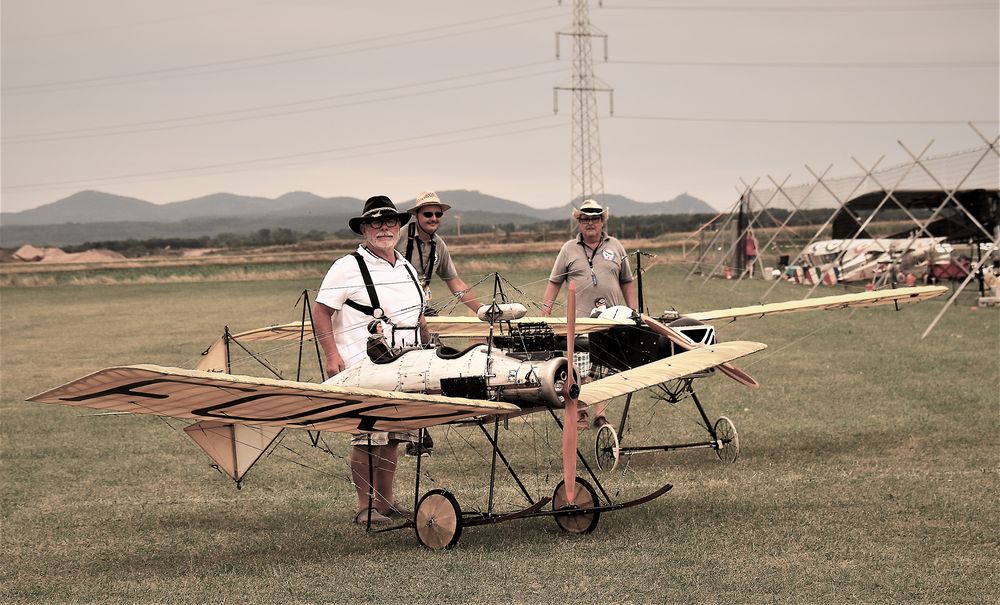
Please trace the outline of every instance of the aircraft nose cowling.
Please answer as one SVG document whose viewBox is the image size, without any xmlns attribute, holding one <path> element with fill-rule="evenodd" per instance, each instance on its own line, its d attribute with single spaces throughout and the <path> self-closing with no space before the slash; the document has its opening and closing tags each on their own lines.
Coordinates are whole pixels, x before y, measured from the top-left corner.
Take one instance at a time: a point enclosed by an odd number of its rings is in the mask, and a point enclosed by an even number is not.
<svg viewBox="0 0 1000 605">
<path fill-rule="evenodd" d="M 538 373 L 542 394 L 546 403 L 552 407 L 561 409 L 565 407 L 563 392 L 570 366 L 569 361 L 564 357 L 557 357 L 550 360 L 540 367 Z M 574 387 L 579 391 L 579 373 L 573 367 Z"/>
</svg>

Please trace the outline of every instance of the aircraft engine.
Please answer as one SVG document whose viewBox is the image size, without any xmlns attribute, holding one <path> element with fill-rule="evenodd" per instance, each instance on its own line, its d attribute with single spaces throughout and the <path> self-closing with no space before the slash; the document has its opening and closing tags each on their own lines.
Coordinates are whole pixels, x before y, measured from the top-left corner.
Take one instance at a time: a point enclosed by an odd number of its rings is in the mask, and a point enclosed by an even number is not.
<svg viewBox="0 0 1000 605">
<path fill-rule="evenodd" d="M 566 407 L 566 403 L 563 398 L 563 389 L 566 385 L 566 379 L 569 375 L 569 360 L 564 357 L 556 357 L 538 367 L 538 380 L 541 384 L 541 392 L 546 404 L 556 408 Z M 573 367 L 573 378 L 574 386 L 579 392 L 580 386 L 580 375 Z"/>
<path fill-rule="evenodd" d="M 556 357 L 546 360 L 524 360 L 495 352 L 491 359 L 491 376 L 488 387 L 496 391 L 498 399 L 524 407 L 546 407 L 563 408 L 562 392 L 566 380 L 569 364 L 565 357 Z M 579 385 L 579 373 L 575 371 L 574 375 Z"/>
</svg>

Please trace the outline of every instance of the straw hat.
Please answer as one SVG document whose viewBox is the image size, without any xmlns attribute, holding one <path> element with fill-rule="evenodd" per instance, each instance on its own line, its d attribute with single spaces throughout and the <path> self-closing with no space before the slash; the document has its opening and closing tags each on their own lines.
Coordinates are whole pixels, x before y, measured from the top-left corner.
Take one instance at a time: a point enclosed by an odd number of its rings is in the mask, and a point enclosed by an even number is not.
<svg viewBox="0 0 1000 605">
<path fill-rule="evenodd" d="M 444 213 L 452 207 L 450 205 L 442 203 L 435 192 L 427 191 L 417 195 L 414 206 L 407 211 L 415 216 L 419 208 L 429 205 L 439 205 Z"/>
<path fill-rule="evenodd" d="M 386 196 L 375 196 L 368 199 L 365 203 L 361 216 L 355 217 L 349 219 L 349 227 L 356 233 L 361 235 L 361 224 L 365 221 L 395 217 L 399 220 L 401 226 L 406 224 L 411 219 L 411 214 L 398 212 L 392 201 Z"/>
<path fill-rule="evenodd" d="M 595 216 L 599 216 L 606 221 L 609 213 L 609 210 L 605 207 L 600 206 L 594 199 L 589 199 L 584 201 L 579 209 L 573 208 L 572 212 L 572 216 L 574 219 L 578 219 L 582 216 L 587 216 L 591 217 Z"/>
</svg>

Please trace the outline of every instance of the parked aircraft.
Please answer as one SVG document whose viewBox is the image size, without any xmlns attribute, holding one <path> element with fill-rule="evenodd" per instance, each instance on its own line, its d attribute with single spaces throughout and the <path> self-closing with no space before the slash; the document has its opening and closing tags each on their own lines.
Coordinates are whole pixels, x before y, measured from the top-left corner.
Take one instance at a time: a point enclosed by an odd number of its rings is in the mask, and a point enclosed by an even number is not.
<svg viewBox="0 0 1000 605">
<path fill-rule="evenodd" d="M 857 239 L 853 240 L 838 239 L 815 242 L 802 252 L 803 264 L 807 266 L 801 279 L 812 284 L 821 279 L 828 284 L 840 282 L 876 281 L 889 272 L 902 273 L 912 273 L 918 277 L 925 275 L 933 263 L 950 263 L 953 250 L 951 245 L 944 242 L 944 238 L 923 237 L 914 239 L 904 238 Z"/>
<path fill-rule="evenodd" d="M 429 318 L 433 332 L 487 338 L 460 351 L 439 344 L 398 351 L 372 346 L 367 360 L 322 384 L 230 374 L 230 348 L 254 341 L 299 339 L 300 344 L 315 338 L 308 320 L 224 336 L 207 350 L 197 370 L 147 365 L 106 368 L 28 399 L 36 402 L 88 407 L 106 411 L 159 415 L 193 421 L 185 430 L 237 483 L 283 429 L 346 432 L 417 430 L 448 424 L 474 424 L 490 441 L 495 461 L 487 482 L 491 499 L 486 511 L 463 511 L 456 498 L 444 489 L 433 489 L 420 496 L 420 459 L 418 455 L 413 518 L 396 528 L 413 527 L 421 544 L 432 549 L 454 547 L 464 527 L 537 516 L 552 516 L 564 531 L 586 534 L 596 527 L 600 514 L 644 503 L 665 494 L 673 486 L 666 484 L 641 498 L 615 503 L 576 447 L 576 406 L 586 407 L 673 382 L 691 390 L 691 380 L 709 375 L 716 368 L 742 384 L 756 388 L 758 383 L 731 362 L 767 347 L 755 342 L 716 343 L 709 321 L 813 309 L 830 309 L 916 302 L 942 294 L 946 288 L 922 287 L 839 296 L 691 314 L 668 324 L 645 315 L 632 314 L 628 319 L 575 319 L 571 303 L 566 318 L 525 318 L 525 308 L 497 299 L 480 313 L 480 318 Z M 562 429 L 563 478 L 550 496 L 535 497 L 526 489 L 500 448 L 496 428 L 502 420 L 538 411 L 547 412 Z M 494 510 L 492 497 L 499 459 L 515 479 L 529 505 L 507 513 Z M 714 449 L 723 460 L 734 460 L 739 440 L 729 419 L 712 424 L 695 398 L 711 439 L 695 446 Z M 591 358 L 607 369 L 607 375 L 585 383 L 571 362 L 578 335 L 589 333 Z M 598 462 L 610 468 L 620 455 L 634 453 L 619 445 L 616 430 L 606 425 L 598 439 Z M 597 488 L 576 473 L 580 461 Z M 565 356 L 556 344 L 558 335 L 566 338 Z M 563 422 L 553 410 L 566 409 Z M 675 450 L 683 446 L 653 446 Z"/>
</svg>

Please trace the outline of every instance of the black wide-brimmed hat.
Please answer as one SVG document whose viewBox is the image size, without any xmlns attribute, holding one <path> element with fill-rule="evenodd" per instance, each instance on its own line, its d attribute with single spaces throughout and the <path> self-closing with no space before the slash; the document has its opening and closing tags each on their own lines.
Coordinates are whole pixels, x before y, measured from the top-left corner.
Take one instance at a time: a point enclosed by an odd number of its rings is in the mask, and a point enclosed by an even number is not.
<svg viewBox="0 0 1000 605">
<path fill-rule="evenodd" d="M 407 223 L 412 216 L 410 213 L 402 213 L 397 211 L 396 207 L 390 199 L 386 196 L 375 196 L 368 199 L 365 203 L 361 217 L 360 216 L 349 219 L 349 227 L 357 234 L 362 234 L 361 229 L 361 224 L 366 221 L 380 219 L 385 219 L 394 217 L 398 219 L 401 226 Z"/>
</svg>

